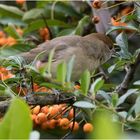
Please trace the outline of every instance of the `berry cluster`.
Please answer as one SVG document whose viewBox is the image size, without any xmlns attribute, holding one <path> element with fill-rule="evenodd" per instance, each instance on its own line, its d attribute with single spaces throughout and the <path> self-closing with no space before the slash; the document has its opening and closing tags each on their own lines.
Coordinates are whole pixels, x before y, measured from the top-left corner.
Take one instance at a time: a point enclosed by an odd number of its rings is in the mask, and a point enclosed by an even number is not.
<svg viewBox="0 0 140 140">
<path fill-rule="evenodd" d="M 65 108 L 68 108 L 66 104 L 58 104 L 60 105 L 55 105 L 49 106 L 49 105 L 41 107 L 38 105 L 34 107 L 31 111 L 31 117 L 33 121 L 35 127 L 39 126 L 40 128 L 44 130 L 57 128 L 57 127 L 63 130 L 67 130 L 70 129 L 74 132 L 78 131 L 80 127 L 81 124 L 78 122 L 77 121 L 73 122 L 74 112 L 73 108 L 68 110 Z M 85 133 L 89 133 L 93 131 L 93 125 L 90 123 L 85 123 L 83 126 L 83 130 Z M 74 122 L 74 127 L 73 125 Z"/>
</svg>

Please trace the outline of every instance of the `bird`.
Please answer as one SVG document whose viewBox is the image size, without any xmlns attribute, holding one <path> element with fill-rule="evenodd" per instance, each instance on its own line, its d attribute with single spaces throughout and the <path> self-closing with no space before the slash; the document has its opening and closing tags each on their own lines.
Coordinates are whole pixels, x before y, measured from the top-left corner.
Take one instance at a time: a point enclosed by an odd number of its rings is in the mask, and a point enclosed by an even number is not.
<svg viewBox="0 0 140 140">
<path fill-rule="evenodd" d="M 69 35 L 57 37 L 51 40 L 45 42 L 37 46 L 36 48 L 32 49 L 28 52 L 21 53 L 20 56 L 24 58 L 24 59 L 27 63 L 31 63 L 37 55 L 39 53 L 44 52 L 41 56 L 36 62 L 36 67 L 39 68 L 45 65 L 48 61 L 48 57 L 51 50 L 55 48 L 55 50 L 51 66 L 51 71 L 52 77 L 56 77 L 57 66 L 65 60 L 66 64 L 67 64 L 73 55 L 75 56 L 73 69 L 71 79 L 74 81 L 78 81 L 81 76 L 85 70 L 89 70 L 91 73 L 108 60 L 110 59 L 114 51 L 113 42 L 109 37 L 101 33 L 92 33 L 85 36 L 73 35 Z"/>
</svg>

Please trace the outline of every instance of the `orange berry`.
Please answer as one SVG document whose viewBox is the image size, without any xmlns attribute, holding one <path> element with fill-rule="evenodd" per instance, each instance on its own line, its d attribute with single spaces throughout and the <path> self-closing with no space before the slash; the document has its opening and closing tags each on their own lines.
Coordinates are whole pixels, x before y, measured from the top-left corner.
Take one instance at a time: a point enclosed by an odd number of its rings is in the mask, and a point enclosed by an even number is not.
<svg viewBox="0 0 140 140">
<path fill-rule="evenodd" d="M 48 92 L 48 89 L 45 87 L 41 87 L 37 89 L 36 88 L 36 92 Z"/>
<path fill-rule="evenodd" d="M 37 116 L 38 121 L 40 124 L 46 121 L 46 114 L 44 113 L 39 113 Z"/>
<path fill-rule="evenodd" d="M 100 9 L 102 4 L 101 0 L 94 0 L 92 4 L 93 8 Z"/>
<path fill-rule="evenodd" d="M 113 26 L 127 26 L 127 24 L 123 22 L 117 21 L 113 18 L 111 18 L 111 22 Z"/>
<path fill-rule="evenodd" d="M 21 28 L 17 28 L 16 31 L 18 34 L 22 36 L 23 34 L 23 30 Z"/>
<path fill-rule="evenodd" d="M 37 105 L 37 106 L 33 108 L 32 113 L 37 115 L 40 111 L 40 105 Z"/>
<path fill-rule="evenodd" d="M 5 38 L 5 33 L 2 31 L 0 31 L 0 38 Z"/>
<path fill-rule="evenodd" d="M 8 37 L 7 40 L 7 45 L 10 46 L 11 46 L 17 43 L 16 39 L 12 37 Z"/>
<path fill-rule="evenodd" d="M 80 89 L 80 85 L 76 85 L 75 84 L 74 89 Z"/>
<path fill-rule="evenodd" d="M 95 16 L 92 18 L 92 22 L 96 24 L 99 23 L 100 19 L 99 16 Z"/>
<path fill-rule="evenodd" d="M 49 122 L 49 127 L 50 129 L 54 129 L 56 127 L 57 123 L 58 122 L 54 119 L 51 119 Z"/>
<path fill-rule="evenodd" d="M 73 108 L 71 109 L 70 110 L 68 114 L 68 118 L 71 119 L 74 117 L 74 112 Z"/>
<path fill-rule="evenodd" d="M 73 131 L 77 131 L 79 129 L 79 125 L 78 122 L 75 122 L 74 124 Z M 73 123 L 72 121 L 69 125 L 69 128 L 72 129 Z"/>
<path fill-rule="evenodd" d="M 59 112 L 58 107 L 59 106 L 51 106 L 49 109 L 49 116 L 50 118 L 57 114 Z"/>
<path fill-rule="evenodd" d="M 24 4 L 26 0 L 16 0 L 16 3 L 20 5 L 23 5 Z"/>
<path fill-rule="evenodd" d="M 31 114 L 31 118 L 33 122 L 34 120 L 35 122 L 36 116 L 35 114 Z"/>
<path fill-rule="evenodd" d="M 64 129 L 68 127 L 69 127 L 69 125 L 70 121 L 66 118 L 62 118 L 59 123 L 59 126 L 63 129 Z"/>
<path fill-rule="evenodd" d="M 39 33 L 41 37 L 44 41 L 47 40 L 51 39 L 50 38 L 50 34 L 48 28 L 41 28 L 39 31 Z"/>
<path fill-rule="evenodd" d="M 46 121 L 41 124 L 41 128 L 44 130 L 48 128 L 48 122 Z"/>
<path fill-rule="evenodd" d="M 7 44 L 7 39 L 5 38 L 0 38 L 0 46 L 2 46 L 6 44 Z"/>
<path fill-rule="evenodd" d="M 49 110 L 48 106 L 45 106 L 41 108 L 41 112 L 47 114 L 48 114 Z"/>
<path fill-rule="evenodd" d="M 93 131 L 93 125 L 90 123 L 86 123 L 85 125 L 84 123 L 83 130 L 85 133 L 89 133 Z"/>
<path fill-rule="evenodd" d="M 127 7 L 125 8 L 121 11 L 120 12 L 121 16 L 125 16 L 126 15 L 134 10 L 132 7 Z"/>
</svg>

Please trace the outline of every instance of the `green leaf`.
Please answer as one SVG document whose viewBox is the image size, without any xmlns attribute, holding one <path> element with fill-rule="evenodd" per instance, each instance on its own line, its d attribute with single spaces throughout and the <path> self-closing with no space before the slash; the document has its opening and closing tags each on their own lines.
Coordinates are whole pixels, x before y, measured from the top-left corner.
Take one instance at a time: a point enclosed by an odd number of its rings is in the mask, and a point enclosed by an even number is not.
<svg viewBox="0 0 140 140">
<path fill-rule="evenodd" d="M 19 8 L 12 6 L 1 4 L 0 5 L 0 15 L 2 15 L 4 17 L 8 17 L 12 18 L 10 17 L 17 18 L 21 19 L 23 14 L 23 13 Z"/>
<path fill-rule="evenodd" d="M 8 111 L 3 119 L 0 123 L 0 139 L 29 139 L 29 136 L 32 129 L 32 121 L 30 116 L 30 112 L 29 108 L 25 102 L 17 98 L 14 98 L 12 101 L 12 102 L 9 109 L 8 110 Z"/>
<path fill-rule="evenodd" d="M 8 47 L 4 47 L 0 48 L 0 58 L 10 56 L 19 54 L 23 52 L 29 51 L 30 49 L 34 48 L 34 46 L 26 44 L 16 44 L 14 45 L 11 47 L 12 46 Z"/>
<path fill-rule="evenodd" d="M 112 73 L 113 69 L 114 70 L 116 66 L 116 64 L 112 65 L 108 68 L 108 73 Z"/>
<path fill-rule="evenodd" d="M 95 111 L 92 118 L 93 121 L 94 131 L 91 135 L 92 135 L 92 139 L 117 139 L 121 138 L 122 134 L 121 136 L 121 126 L 117 123 L 112 121 L 112 113 L 109 112 L 109 111 L 101 109 L 99 109 Z"/>
<path fill-rule="evenodd" d="M 130 59 L 132 55 L 131 54 L 128 50 L 128 39 L 127 35 L 123 32 L 119 34 L 116 38 L 116 42 L 119 46 L 121 49 L 121 51 L 119 53 L 122 57 L 126 59 Z"/>
<path fill-rule="evenodd" d="M 109 95 L 104 91 L 102 90 L 100 90 L 96 93 L 102 96 L 107 102 L 108 103 L 110 103 L 111 99 Z"/>
<path fill-rule="evenodd" d="M 118 106 L 123 103 L 124 103 L 124 102 L 128 96 L 132 95 L 133 94 L 137 94 L 135 93 L 139 90 L 137 89 L 129 89 L 124 95 L 120 97 L 117 103 L 117 107 Z"/>
<path fill-rule="evenodd" d="M 136 81 L 132 84 L 135 85 L 140 85 L 140 80 Z"/>
<path fill-rule="evenodd" d="M 138 96 L 135 103 L 134 108 L 136 115 L 140 115 L 140 96 Z"/>
<path fill-rule="evenodd" d="M 25 27 L 27 24 L 23 22 L 23 21 L 19 19 L 15 19 L 10 17 L 4 17 L 0 19 L 0 23 L 3 25 L 8 25 L 10 23 L 17 26 L 21 26 Z"/>
<path fill-rule="evenodd" d="M 18 40 L 22 39 L 22 37 L 16 30 L 16 29 L 13 24 L 9 24 L 9 26 L 4 29 L 8 34 L 9 35 L 16 39 L 20 39 Z"/>
<path fill-rule="evenodd" d="M 78 35 L 82 35 L 83 31 L 84 31 L 84 27 L 88 24 L 90 23 L 90 17 L 88 16 L 84 16 L 79 22 L 74 32 L 74 34 Z"/>
<path fill-rule="evenodd" d="M 114 107 L 117 105 L 119 98 L 118 93 L 113 93 L 112 96 L 112 103 Z"/>
<path fill-rule="evenodd" d="M 43 14 L 44 10 L 40 8 L 35 8 L 33 9 L 32 9 L 24 13 L 22 20 L 25 21 L 29 21 L 30 20 L 31 21 L 36 19 L 42 16 L 40 15 Z"/>
<path fill-rule="evenodd" d="M 81 79 L 81 89 L 84 95 L 88 95 L 87 94 L 89 88 L 90 82 L 90 72 L 87 70 L 82 74 Z"/>
<path fill-rule="evenodd" d="M 85 101 L 78 101 L 74 103 L 73 106 L 80 108 L 95 108 L 95 105 L 89 102 Z"/>
<path fill-rule="evenodd" d="M 71 6 L 68 2 L 64 1 L 53 1 L 55 2 L 45 5 L 45 13 L 47 17 L 52 19 L 55 18 L 53 19 L 58 19 L 64 21 L 64 20 L 66 21 L 68 16 L 69 16 L 75 19 L 79 19 L 83 16 L 82 15 L 81 13 L 77 13 L 77 12 L 73 6 Z M 52 15 L 53 12 L 54 18 Z M 55 5 L 52 4 L 56 3 L 55 4 Z"/>
<path fill-rule="evenodd" d="M 75 55 L 73 55 L 71 59 L 69 61 L 67 65 L 67 70 L 66 81 L 69 82 L 71 81 L 71 77 L 74 64 L 75 59 Z"/>
<path fill-rule="evenodd" d="M 133 26 L 130 25 L 126 26 L 113 26 L 106 32 L 106 36 L 107 35 L 114 31 L 119 30 L 128 30 L 139 31 L 138 28 L 137 28 Z"/>
<path fill-rule="evenodd" d="M 40 19 L 38 20 L 36 20 L 32 22 L 29 24 L 28 25 L 24 30 L 24 33 L 29 33 L 39 29 L 43 27 L 46 27 L 46 25 L 44 21 L 45 20 Z M 48 26 L 50 27 L 55 26 L 68 28 L 73 26 L 69 24 L 67 24 L 65 22 L 58 20 L 54 19 L 56 20 L 52 20 L 48 19 L 49 20 L 46 20 Z"/>
<path fill-rule="evenodd" d="M 96 79 L 94 82 L 93 82 L 91 86 L 90 91 L 94 96 L 98 90 L 103 86 L 104 82 L 105 81 L 101 78 Z"/>
<path fill-rule="evenodd" d="M 57 34 L 57 37 L 62 36 L 69 35 L 73 35 L 74 29 L 75 28 L 71 28 L 69 29 L 65 29 L 61 31 Z"/>
<path fill-rule="evenodd" d="M 58 63 L 57 70 L 57 79 L 60 83 L 61 82 L 62 85 L 64 85 L 66 77 L 66 70 L 67 72 L 66 64 L 67 63 L 63 62 L 59 64 Z"/>
</svg>

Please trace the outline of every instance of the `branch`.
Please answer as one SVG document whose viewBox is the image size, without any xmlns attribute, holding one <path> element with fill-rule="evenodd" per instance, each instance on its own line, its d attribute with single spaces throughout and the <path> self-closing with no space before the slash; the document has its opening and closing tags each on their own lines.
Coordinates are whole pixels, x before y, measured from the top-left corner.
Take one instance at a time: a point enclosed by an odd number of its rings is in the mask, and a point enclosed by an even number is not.
<svg viewBox="0 0 140 140">
<path fill-rule="evenodd" d="M 128 65 L 128 71 L 127 69 L 126 74 L 122 82 L 118 88 L 116 90 L 121 97 L 124 93 L 125 95 L 125 93 L 128 89 L 130 82 L 133 80 L 135 72 L 137 68 L 140 63 L 140 53 L 139 53 L 136 59 L 135 63 Z"/>
</svg>

